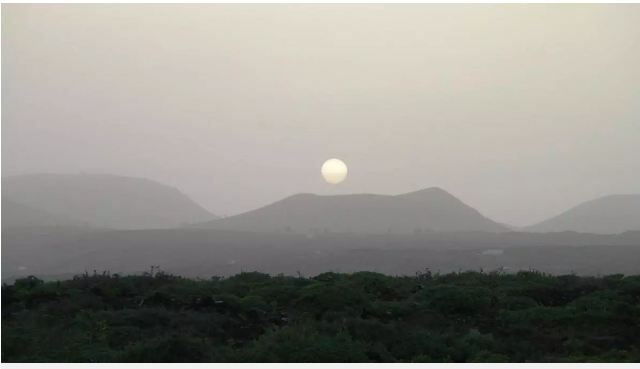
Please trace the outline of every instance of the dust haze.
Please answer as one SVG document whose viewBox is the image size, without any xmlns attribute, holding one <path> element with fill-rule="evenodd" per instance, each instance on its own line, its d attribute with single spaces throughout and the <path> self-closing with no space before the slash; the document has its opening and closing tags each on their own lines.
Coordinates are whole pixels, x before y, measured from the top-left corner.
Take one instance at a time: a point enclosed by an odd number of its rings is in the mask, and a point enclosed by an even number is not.
<svg viewBox="0 0 640 369">
<path fill-rule="evenodd" d="M 2 5 L 2 177 L 32 173 L 109 174 L 146 178 L 175 187 L 215 215 L 230 216 L 261 207 L 297 193 L 329 195 L 366 193 L 395 195 L 432 187 L 443 188 L 499 223 L 526 227 L 550 218 L 579 203 L 607 195 L 638 193 L 640 186 L 640 103 L 640 9 L 635 5 L 213 5 Z M 336 187 L 323 182 L 318 171 L 323 160 L 338 156 L 349 165 L 349 178 Z"/>
<path fill-rule="evenodd" d="M 640 362 L 640 5 L 434 5 L 313 5 L 131 4 L 94 5 L 2 4 L 2 197 L 1 201 L 2 361 L 16 362 Z"/>
</svg>

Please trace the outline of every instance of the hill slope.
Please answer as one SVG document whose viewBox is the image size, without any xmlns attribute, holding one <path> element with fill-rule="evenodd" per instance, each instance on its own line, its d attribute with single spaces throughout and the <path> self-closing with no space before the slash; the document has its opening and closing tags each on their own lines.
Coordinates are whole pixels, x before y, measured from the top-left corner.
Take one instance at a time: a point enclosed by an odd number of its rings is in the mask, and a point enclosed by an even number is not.
<svg viewBox="0 0 640 369">
<path fill-rule="evenodd" d="M 298 194 L 259 209 L 235 216 L 217 220 L 198 226 L 232 230 L 272 232 L 320 233 L 325 232 L 382 233 L 408 233 L 424 231 L 478 231 L 501 232 L 507 228 L 483 216 L 477 211 L 440 188 L 430 188 L 410 193 L 396 196 L 365 194 L 328 196 L 321 196 L 310 194 Z"/>
<path fill-rule="evenodd" d="M 603 197 L 580 204 L 559 215 L 527 228 L 527 230 L 537 232 L 573 231 L 577 232 L 611 234 L 634 230 L 640 230 L 640 194 L 633 194 L 629 195 L 612 195 Z"/>
<path fill-rule="evenodd" d="M 110 175 L 36 174 L 2 178 L 2 192 L 3 198 L 58 217 L 72 219 L 99 227 L 122 229 L 161 228 L 175 227 L 186 223 L 208 221 L 215 217 L 176 189 L 150 180 L 145 179 Z M 9 210 L 10 217 L 13 210 Z"/>
<path fill-rule="evenodd" d="M 4 197 L 2 199 L 2 228 L 13 227 L 41 227 L 78 226 L 83 223 L 60 215 L 55 214 L 13 201 Z"/>
</svg>

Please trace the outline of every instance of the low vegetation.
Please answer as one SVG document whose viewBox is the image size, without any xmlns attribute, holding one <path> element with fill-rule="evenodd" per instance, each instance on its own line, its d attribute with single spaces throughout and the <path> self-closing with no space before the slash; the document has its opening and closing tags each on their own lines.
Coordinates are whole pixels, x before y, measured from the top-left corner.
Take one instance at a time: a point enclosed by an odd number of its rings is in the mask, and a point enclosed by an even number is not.
<svg viewBox="0 0 640 369">
<path fill-rule="evenodd" d="M 434 275 L 427 271 L 411 277 L 394 277 L 368 272 L 346 274 L 324 273 L 312 278 L 243 273 L 231 277 L 194 280 L 166 274 L 153 269 L 144 275 L 126 276 L 104 274 L 82 275 L 66 281 L 46 282 L 33 277 L 16 280 L 14 284 L 2 286 L 2 361 L 7 362 L 525 362 L 601 362 L 640 362 L 640 276 L 609 275 L 604 277 L 552 276 L 536 272 L 521 272 L 513 274 L 471 272 Z"/>
</svg>

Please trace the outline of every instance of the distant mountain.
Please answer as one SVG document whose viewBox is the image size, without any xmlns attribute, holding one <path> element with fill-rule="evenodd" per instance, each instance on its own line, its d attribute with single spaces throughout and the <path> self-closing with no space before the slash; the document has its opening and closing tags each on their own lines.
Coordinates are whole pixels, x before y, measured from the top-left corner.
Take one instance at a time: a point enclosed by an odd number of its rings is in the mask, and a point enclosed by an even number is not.
<svg viewBox="0 0 640 369">
<path fill-rule="evenodd" d="M 611 234 L 620 233 L 633 230 L 640 230 L 640 194 L 632 194 L 628 195 L 612 195 L 585 202 L 549 219 L 542 222 L 526 228 L 526 230 L 534 232 L 546 232 L 571 231 L 589 233 Z"/>
<path fill-rule="evenodd" d="M 509 231 L 505 227 L 485 217 L 442 189 L 431 188 L 396 196 L 365 194 L 322 196 L 310 194 L 298 194 L 259 209 L 242 214 L 198 225 L 202 227 L 231 230 L 273 232 L 317 233 L 332 232 L 371 233 L 415 233 L 431 231 L 483 231 L 496 232 Z"/>
<path fill-rule="evenodd" d="M 188 223 L 208 221 L 217 218 L 176 189 L 147 179 L 109 175 L 85 174 L 35 174 L 2 178 L 3 216 L 9 216 L 13 225 L 20 219 L 29 222 L 54 221 L 50 218 L 55 216 L 56 222 L 65 219 L 82 222 L 95 227 L 121 229 L 166 228 L 176 227 Z M 9 201 L 6 211 L 4 204 L 5 200 Z"/>
<path fill-rule="evenodd" d="M 26 205 L 14 201 L 4 197 L 2 199 L 2 228 L 13 227 L 54 227 L 81 226 L 82 222 L 73 220 L 64 216 L 49 213 L 49 212 Z"/>
</svg>

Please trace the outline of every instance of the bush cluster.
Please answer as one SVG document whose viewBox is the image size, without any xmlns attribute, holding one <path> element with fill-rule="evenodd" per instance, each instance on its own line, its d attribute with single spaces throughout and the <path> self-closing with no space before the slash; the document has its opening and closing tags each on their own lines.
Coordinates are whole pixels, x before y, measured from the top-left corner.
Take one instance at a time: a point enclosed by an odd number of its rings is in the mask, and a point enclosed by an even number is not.
<svg viewBox="0 0 640 369">
<path fill-rule="evenodd" d="M 270 275 L 254 272 L 207 280 L 193 280 L 156 271 L 137 276 L 101 274 L 82 275 L 66 281 L 44 282 L 31 276 L 2 287 L 2 361 L 7 362 L 561 362 L 640 361 L 640 276 L 611 275 L 603 277 L 553 276 L 535 272 L 521 272 L 513 274 L 469 272 L 436 275 L 426 272 L 411 276 L 395 277 L 369 272 L 345 274 L 324 273 L 312 278 Z"/>
</svg>

